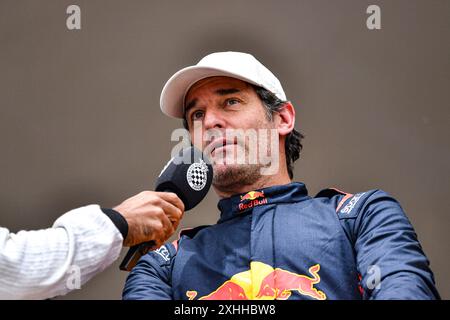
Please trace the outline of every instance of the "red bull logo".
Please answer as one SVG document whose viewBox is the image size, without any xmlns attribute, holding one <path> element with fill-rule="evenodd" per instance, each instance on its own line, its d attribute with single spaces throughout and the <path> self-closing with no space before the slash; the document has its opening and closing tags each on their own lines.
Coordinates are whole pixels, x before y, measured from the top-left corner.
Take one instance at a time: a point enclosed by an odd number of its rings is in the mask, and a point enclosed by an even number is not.
<svg viewBox="0 0 450 320">
<path fill-rule="evenodd" d="M 265 198 L 264 191 L 251 191 L 247 193 L 243 196 L 240 196 L 241 200 L 241 201 L 248 200 L 253 200 L 259 198 Z"/>
<path fill-rule="evenodd" d="M 198 298 L 200 300 L 249 300 L 244 290 L 239 284 L 232 281 L 228 280 L 216 290 L 210 294 L 206 296 Z M 197 295 L 197 291 L 187 291 L 186 294 L 189 300 L 193 300 Z"/>
<path fill-rule="evenodd" d="M 320 282 L 320 277 L 318 274 L 321 265 L 317 264 L 309 268 L 309 273 L 314 277 L 309 277 L 304 275 L 300 275 L 278 268 L 265 277 L 261 285 L 260 290 L 256 297 L 272 297 L 275 299 L 285 300 L 289 298 L 293 291 L 298 291 L 300 294 L 308 296 L 318 300 L 326 300 L 326 294 L 313 287 L 314 285 Z M 273 286 L 274 282 L 278 285 Z"/>
<path fill-rule="evenodd" d="M 266 204 L 268 203 L 268 198 L 265 198 L 264 191 L 251 191 L 242 196 L 240 196 L 241 200 L 241 203 L 239 203 L 239 210 L 241 211 L 250 208 L 255 207 L 259 205 Z"/>
<path fill-rule="evenodd" d="M 286 300 L 295 292 L 319 300 L 326 300 L 326 294 L 315 287 L 320 281 L 319 270 L 320 272 L 320 264 L 312 265 L 308 270 L 311 276 L 301 275 L 278 268 L 273 269 L 271 266 L 260 262 L 252 262 L 250 270 L 239 273 L 235 275 L 221 285 L 218 289 L 207 295 L 197 299 L 202 300 L 272 300 L 276 299 L 281 300 Z M 186 294 L 190 301 L 197 297 L 197 291 L 187 291 Z"/>
</svg>

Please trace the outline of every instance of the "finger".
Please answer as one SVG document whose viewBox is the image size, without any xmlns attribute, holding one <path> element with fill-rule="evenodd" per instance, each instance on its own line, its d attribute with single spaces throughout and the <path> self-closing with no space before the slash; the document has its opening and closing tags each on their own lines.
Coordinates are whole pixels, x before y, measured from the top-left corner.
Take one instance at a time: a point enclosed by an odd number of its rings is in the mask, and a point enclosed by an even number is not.
<svg viewBox="0 0 450 320">
<path fill-rule="evenodd" d="M 180 209 L 180 210 L 184 212 L 185 207 L 183 202 L 182 201 L 175 193 L 171 192 L 157 192 L 157 196 L 158 195 L 163 199 L 168 202 Z"/>
<path fill-rule="evenodd" d="M 173 221 L 179 221 L 182 217 L 184 213 L 184 206 L 181 201 L 175 194 L 171 193 L 167 193 L 165 194 L 161 193 L 160 201 L 158 204 Z M 168 200 L 165 199 L 170 199 Z"/>
<path fill-rule="evenodd" d="M 166 240 L 170 238 L 170 236 L 174 233 L 176 229 L 174 228 L 173 223 L 169 220 L 168 216 L 164 214 L 164 215 L 161 216 L 160 221 L 160 227 L 156 230 L 155 235 L 155 240 L 159 243 L 163 244 Z"/>
<path fill-rule="evenodd" d="M 171 203 L 168 202 L 162 199 L 159 205 L 173 225 L 175 229 L 177 228 L 180 221 L 183 215 L 183 211 L 178 208 Z"/>
</svg>

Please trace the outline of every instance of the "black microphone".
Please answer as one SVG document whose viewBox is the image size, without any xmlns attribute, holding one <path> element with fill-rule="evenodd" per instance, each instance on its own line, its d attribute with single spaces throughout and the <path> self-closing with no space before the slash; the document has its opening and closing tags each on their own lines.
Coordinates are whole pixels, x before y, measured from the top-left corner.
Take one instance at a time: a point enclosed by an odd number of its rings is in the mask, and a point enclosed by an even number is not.
<svg viewBox="0 0 450 320">
<path fill-rule="evenodd" d="M 194 147 L 190 147 L 181 150 L 179 154 L 171 159 L 162 170 L 156 182 L 155 191 L 170 192 L 177 194 L 184 204 L 186 212 L 191 209 L 201 202 L 208 192 L 212 182 L 213 173 L 213 169 L 209 160 L 201 151 Z M 131 247 L 120 266 L 120 270 L 127 271 L 131 271 L 142 255 L 144 255 L 154 248 L 155 241 L 149 241 L 144 243 Z"/>
</svg>

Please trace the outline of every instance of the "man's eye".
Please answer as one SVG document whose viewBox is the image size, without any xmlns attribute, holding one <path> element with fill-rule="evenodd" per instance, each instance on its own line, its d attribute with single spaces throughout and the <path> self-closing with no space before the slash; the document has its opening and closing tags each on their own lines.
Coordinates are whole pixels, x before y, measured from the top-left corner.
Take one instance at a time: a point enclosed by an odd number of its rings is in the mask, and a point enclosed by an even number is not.
<svg viewBox="0 0 450 320">
<path fill-rule="evenodd" d="M 234 105 L 240 103 L 240 100 L 233 98 L 229 99 L 228 98 L 225 102 L 225 105 Z"/>
<path fill-rule="evenodd" d="M 199 110 L 194 112 L 193 112 L 191 116 L 191 119 L 194 121 L 202 118 L 204 113 L 202 112 L 204 111 Z"/>
</svg>

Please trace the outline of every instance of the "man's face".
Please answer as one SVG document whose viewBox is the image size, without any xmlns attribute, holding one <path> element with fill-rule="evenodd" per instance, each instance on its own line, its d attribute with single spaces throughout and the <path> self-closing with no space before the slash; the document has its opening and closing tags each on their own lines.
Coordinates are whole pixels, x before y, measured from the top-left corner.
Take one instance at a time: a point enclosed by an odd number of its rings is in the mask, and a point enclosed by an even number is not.
<svg viewBox="0 0 450 320">
<path fill-rule="evenodd" d="M 188 124 L 192 142 L 198 148 L 202 150 L 210 157 L 214 167 L 214 175 L 213 184 L 220 189 L 230 187 L 237 183 L 244 185 L 253 183 L 261 177 L 260 169 L 262 165 L 245 159 L 244 163 L 236 161 L 236 156 L 245 154 L 249 155 L 255 147 L 261 147 L 261 139 L 251 141 L 244 137 L 229 135 L 230 132 L 243 131 L 250 131 L 255 132 L 259 129 L 274 129 L 274 123 L 268 119 L 266 109 L 252 86 L 245 82 L 234 78 L 224 77 L 211 77 L 202 80 L 193 85 L 188 92 L 185 99 L 185 117 Z M 264 142 L 267 148 L 268 140 Z"/>
</svg>

